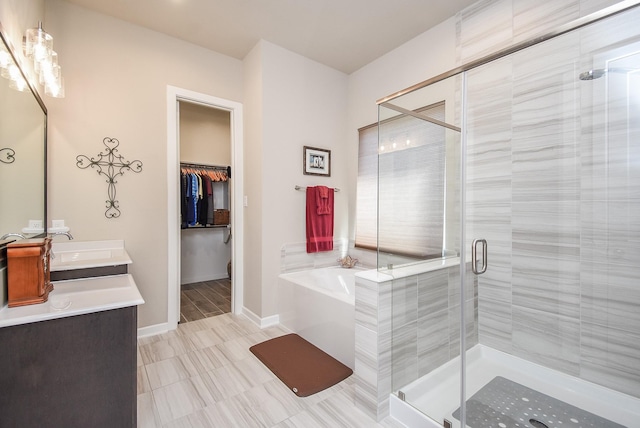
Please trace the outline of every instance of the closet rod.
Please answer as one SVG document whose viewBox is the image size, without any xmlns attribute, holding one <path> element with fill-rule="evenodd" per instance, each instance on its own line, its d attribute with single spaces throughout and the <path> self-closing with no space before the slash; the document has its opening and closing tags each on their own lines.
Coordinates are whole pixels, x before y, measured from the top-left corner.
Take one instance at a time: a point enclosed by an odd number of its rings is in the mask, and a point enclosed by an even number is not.
<svg viewBox="0 0 640 428">
<path fill-rule="evenodd" d="M 295 185 L 295 190 L 307 190 L 305 189 L 308 187 L 304 186 Z M 332 189 L 336 192 L 338 192 L 341 190 L 338 188 L 334 188 Z"/>
<path fill-rule="evenodd" d="M 228 166 L 211 165 L 192 163 L 184 162 L 180 162 L 180 167 L 187 167 L 205 169 L 217 169 L 226 171 L 228 170 Z"/>
</svg>

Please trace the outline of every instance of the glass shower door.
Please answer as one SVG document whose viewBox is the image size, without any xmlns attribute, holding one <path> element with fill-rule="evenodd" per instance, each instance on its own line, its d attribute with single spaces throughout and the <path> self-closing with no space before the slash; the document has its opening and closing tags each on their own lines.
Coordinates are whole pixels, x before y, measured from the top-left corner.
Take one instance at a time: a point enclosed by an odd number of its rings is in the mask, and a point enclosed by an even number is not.
<svg viewBox="0 0 640 428">
<path fill-rule="evenodd" d="M 397 156 L 379 154 L 378 271 L 391 279 L 390 302 L 390 313 L 381 312 L 381 346 L 390 340 L 391 392 L 436 424 L 461 428 L 461 419 L 471 428 L 497 427 L 592 426 L 614 428 L 637 426 L 640 414 L 640 280 L 640 120 L 640 7 L 636 7 L 526 48 L 380 104 L 379 151 L 403 140 L 401 121 L 429 136 L 426 144 L 445 141 L 444 173 L 429 164 L 437 155 L 413 156 L 409 151 Z M 419 230 L 401 231 L 411 214 L 402 203 L 386 203 L 385 195 L 405 196 L 408 169 L 398 157 L 424 164 L 429 173 L 446 177 L 432 186 L 445 200 L 428 197 L 428 206 L 442 207 L 442 217 L 427 217 L 430 228 L 438 218 L 441 234 L 430 231 L 428 235 L 442 241 L 441 255 L 435 258 L 433 248 L 423 252 L 403 251 L 402 243 Z M 423 116 L 419 110 L 444 100 L 444 117 Z M 420 198 L 422 193 L 411 191 L 405 197 Z"/>
<path fill-rule="evenodd" d="M 487 239 L 489 265 L 485 274 L 477 276 L 477 321 L 478 343 L 466 352 L 466 425 L 473 428 L 489 426 L 522 427 L 568 426 L 635 427 L 640 405 L 640 317 L 640 296 L 637 285 L 640 278 L 640 265 L 633 259 L 640 249 L 640 54 L 639 11 L 632 10 L 528 48 L 467 72 L 467 85 L 464 224 L 468 253 L 475 238 Z"/>
</svg>

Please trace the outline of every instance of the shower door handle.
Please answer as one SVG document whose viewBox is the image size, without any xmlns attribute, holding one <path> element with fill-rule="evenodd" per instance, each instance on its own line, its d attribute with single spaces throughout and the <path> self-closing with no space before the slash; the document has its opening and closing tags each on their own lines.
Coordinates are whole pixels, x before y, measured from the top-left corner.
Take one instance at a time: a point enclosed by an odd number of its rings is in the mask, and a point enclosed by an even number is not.
<svg viewBox="0 0 640 428">
<path fill-rule="evenodd" d="M 472 244 L 472 270 L 474 274 L 479 275 L 485 273 L 487 269 L 487 241 L 484 239 L 475 239 Z M 479 244 L 482 246 L 482 259 L 479 261 L 477 258 L 477 248 Z M 479 263 L 482 262 L 480 269 L 479 267 Z"/>
</svg>

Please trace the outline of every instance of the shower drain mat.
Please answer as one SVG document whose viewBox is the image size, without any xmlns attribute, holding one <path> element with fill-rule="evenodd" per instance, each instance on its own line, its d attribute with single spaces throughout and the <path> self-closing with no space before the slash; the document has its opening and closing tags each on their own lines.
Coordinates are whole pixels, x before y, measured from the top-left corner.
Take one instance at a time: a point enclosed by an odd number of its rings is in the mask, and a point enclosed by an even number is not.
<svg viewBox="0 0 640 428">
<path fill-rule="evenodd" d="M 467 426 L 473 428 L 598 428 L 627 428 L 622 425 L 615 423 L 552 397 L 536 391 L 502 377 L 498 376 L 483 387 L 466 402 L 466 410 Z M 460 407 L 452 415 L 460 421 Z"/>
</svg>

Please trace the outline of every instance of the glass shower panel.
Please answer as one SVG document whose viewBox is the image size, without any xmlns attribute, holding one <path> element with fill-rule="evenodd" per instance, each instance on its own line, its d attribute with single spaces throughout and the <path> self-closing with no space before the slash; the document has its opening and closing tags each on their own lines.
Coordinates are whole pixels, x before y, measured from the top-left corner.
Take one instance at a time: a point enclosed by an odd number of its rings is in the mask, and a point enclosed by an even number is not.
<svg viewBox="0 0 640 428">
<path fill-rule="evenodd" d="M 461 94 L 459 77 L 452 77 L 379 106 L 378 147 L 378 228 L 377 232 L 378 264 L 379 269 L 386 270 L 417 263 L 426 260 L 457 256 L 459 248 L 459 188 L 460 104 L 458 100 Z"/>
<path fill-rule="evenodd" d="M 379 106 L 378 183 L 379 188 L 378 223 L 378 270 L 392 278 L 390 295 L 391 389 L 398 397 L 439 423 L 443 422 L 446 410 L 450 412 L 460 405 L 460 280 L 459 267 L 460 227 L 460 115 L 461 77 L 454 76 L 436 84 L 395 99 Z M 446 390 L 430 391 L 434 376 Z M 471 292 L 469 320 L 474 324 L 473 292 Z"/>
</svg>

